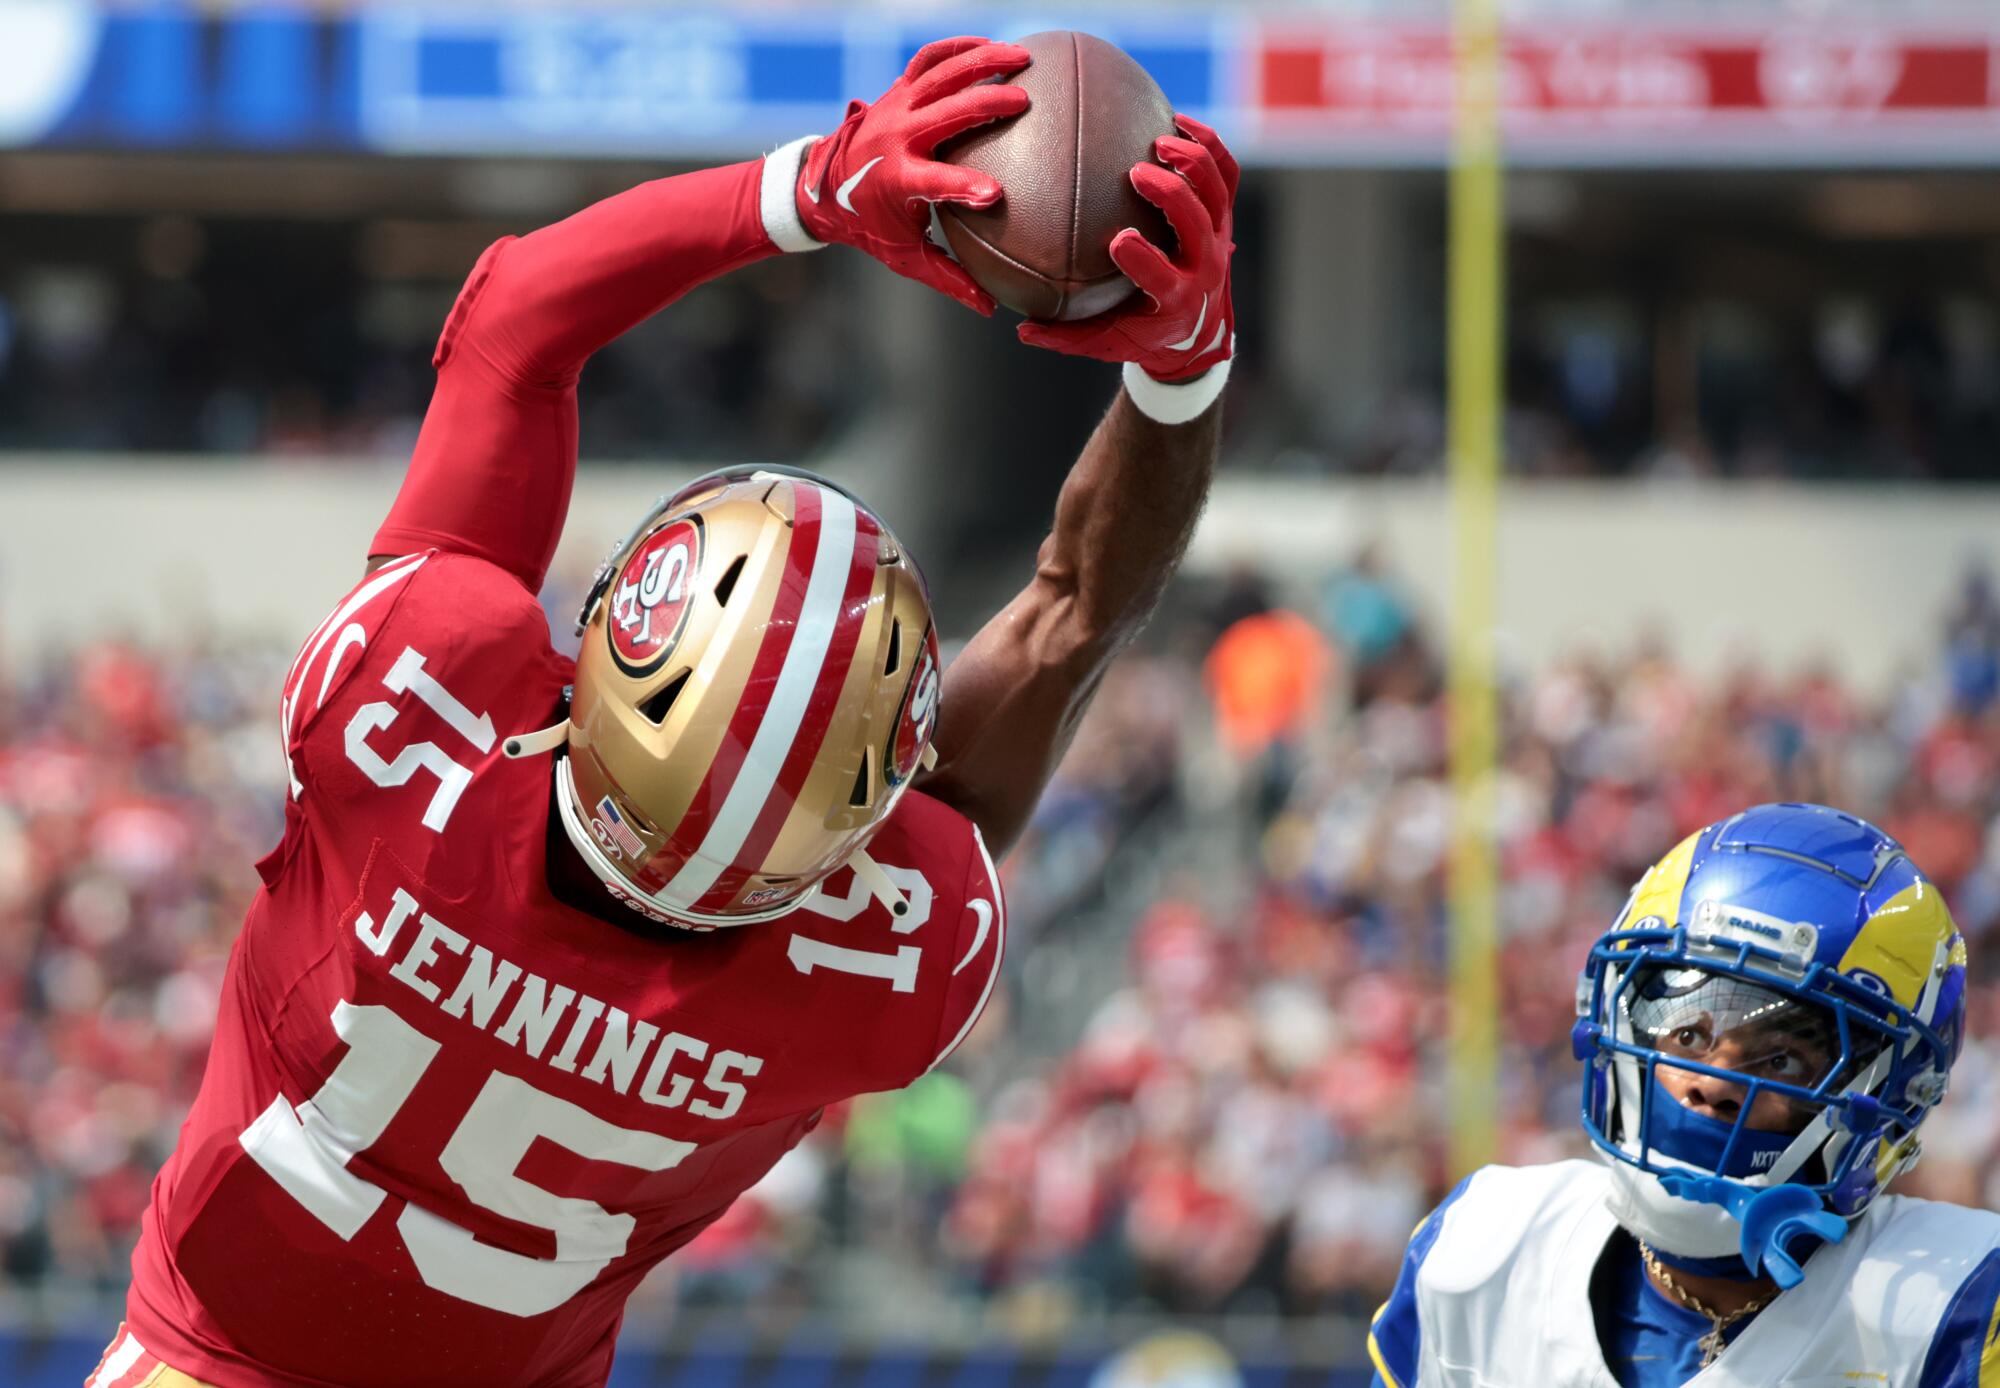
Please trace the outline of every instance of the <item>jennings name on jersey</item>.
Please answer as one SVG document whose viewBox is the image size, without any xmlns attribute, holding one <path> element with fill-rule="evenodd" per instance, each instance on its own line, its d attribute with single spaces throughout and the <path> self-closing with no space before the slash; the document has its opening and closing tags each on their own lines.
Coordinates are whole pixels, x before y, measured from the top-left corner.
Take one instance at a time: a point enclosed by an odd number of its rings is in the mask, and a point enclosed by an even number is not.
<svg viewBox="0 0 2000 1388">
<path fill-rule="evenodd" d="M 367 577 L 305 643 L 285 687 L 282 718 L 291 789 L 284 840 L 258 867 L 264 882 L 233 951 L 205 1081 L 147 1211 L 127 1313 L 136 1337 L 166 1362 L 224 1388 L 282 1385 L 586 1388 L 606 1380 L 625 1299 L 649 1268 L 695 1236 L 812 1128 L 825 1104 L 911 1082 L 952 1050 L 975 1022 L 998 976 L 1005 924 L 996 871 L 968 820 L 916 791 L 905 795 L 870 847 L 912 906 L 898 921 L 845 869 L 784 920 L 705 934 L 621 928 L 558 902 L 546 886 L 552 760 L 503 758 L 502 740 L 553 721 L 571 666 L 550 647 L 543 613 L 519 581 L 480 558 L 433 551 L 393 562 Z"/>
</svg>

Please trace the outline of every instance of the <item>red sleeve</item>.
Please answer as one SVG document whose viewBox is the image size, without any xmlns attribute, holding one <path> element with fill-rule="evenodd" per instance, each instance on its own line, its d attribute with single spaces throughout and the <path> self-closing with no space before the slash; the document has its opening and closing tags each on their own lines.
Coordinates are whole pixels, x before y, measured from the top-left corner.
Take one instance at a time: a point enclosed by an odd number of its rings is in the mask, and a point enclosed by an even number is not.
<svg viewBox="0 0 2000 1388">
<path fill-rule="evenodd" d="M 576 382 L 590 354 L 701 283 L 777 252 L 762 223 L 759 200 L 762 160 L 651 181 L 521 238 L 505 237 L 482 254 L 449 316 L 433 357 L 439 377 L 402 490 L 371 546 L 370 555 L 400 555 L 434 547 L 487 559 L 539 591 L 567 513 L 577 454 Z"/>
</svg>

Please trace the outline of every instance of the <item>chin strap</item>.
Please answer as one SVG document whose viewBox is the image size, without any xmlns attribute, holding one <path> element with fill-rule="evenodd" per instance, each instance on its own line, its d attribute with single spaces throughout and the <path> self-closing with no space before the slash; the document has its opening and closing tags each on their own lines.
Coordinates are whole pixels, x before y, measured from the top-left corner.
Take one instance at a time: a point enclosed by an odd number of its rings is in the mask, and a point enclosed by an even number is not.
<svg viewBox="0 0 2000 1388">
<path fill-rule="evenodd" d="M 566 743 L 571 722 L 566 718 L 542 730 L 510 736 L 502 745 L 503 754 L 509 759 L 522 759 L 552 751 Z"/>
<path fill-rule="evenodd" d="M 1788 1246 L 1802 1238 L 1814 1238 L 1829 1245 L 1841 1242 L 1848 1230 L 1848 1221 L 1825 1208 L 1818 1194 L 1798 1185 L 1780 1185 L 1759 1189 L 1725 1178 L 1671 1170 L 1658 1178 L 1668 1193 L 1679 1198 L 1718 1205 L 1740 1222 L 1742 1259 L 1752 1272 L 1767 1275 L 1783 1290 L 1797 1285 L 1803 1278 L 1802 1264 Z"/>
<path fill-rule="evenodd" d="M 864 849 L 856 851 L 848 861 L 858 880 L 867 887 L 871 894 L 888 909 L 894 919 L 901 921 L 910 910 L 907 896 L 899 890 L 884 870 Z"/>
</svg>

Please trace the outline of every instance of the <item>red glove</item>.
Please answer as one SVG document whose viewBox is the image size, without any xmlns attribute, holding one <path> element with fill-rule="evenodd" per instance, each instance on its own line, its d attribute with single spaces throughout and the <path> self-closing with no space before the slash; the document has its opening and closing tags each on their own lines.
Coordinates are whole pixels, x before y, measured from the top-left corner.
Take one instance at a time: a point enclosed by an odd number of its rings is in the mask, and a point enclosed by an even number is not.
<svg viewBox="0 0 2000 1388">
<path fill-rule="evenodd" d="M 1020 86 L 988 81 L 1026 68 L 1031 58 L 1022 47 L 962 36 L 928 44 L 913 57 L 902 77 L 874 104 L 852 101 L 842 126 L 813 145 L 802 163 L 795 196 L 800 220 L 813 239 L 856 246 L 899 273 L 926 284 L 989 316 L 995 302 L 949 255 L 929 241 L 932 202 L 950 202 L 986 209 L 1002 197 L 1000 184 L 987 173 L 934 160 L 932 154 L 941 143 L 969 129 L 1025 112 L 1030 98 Z"/>
<path fill-rule="evenodd" d="M 1018 331 L 1023 343 L 1099 360 L 1134 364 L 1159 382 L 1184 382 L 1230 360 L 1235 346 L 1229 270 L 1232 251 L 1233 203 L 1240 177 L 1238 165 L 1212 129 L 1189 117 L 1176 115 L 1176 126 L 1186 138 L 1163 137 L 1155 142 L 1155 153 L 1166 166 L 1142 162 L 1130 172 L 1135 189 L 1165 214 L 1179 243 L 1171 258 L 1134 228 L 1123 229 L 1110 245 L 1111 258 L 1145 296 L 1120 308 L 1073 323 L 1023 322 Z"/>
</svg>

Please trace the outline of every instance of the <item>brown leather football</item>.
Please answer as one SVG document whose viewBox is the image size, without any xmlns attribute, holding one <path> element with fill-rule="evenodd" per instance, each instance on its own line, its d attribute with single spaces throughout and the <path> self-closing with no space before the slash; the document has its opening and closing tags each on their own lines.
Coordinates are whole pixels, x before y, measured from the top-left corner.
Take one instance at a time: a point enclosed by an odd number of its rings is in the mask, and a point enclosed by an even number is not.
<svg viewBox="0 0 2000 1388">
<path fill-rule="evenodd" d="M 1118 232 L 1130 226 L 1170 251 L 1176 242 L 1163 215 L 1135 192 L 1128 175 L 1135 164 L 1153 159 L 1154 140 L 1175 133 L 1172 107 L 1149 74 L 1120 48 L 1086 33 L 1055 29 L 1017 40 L 1033 57 L 1032 65 L 1008 79 L 1030 92 L 1031 108 L 1017 117 L 968 132 L 939 148 L 937 157 L 993 175 L 1005 191 L 1000 203 L 984 211 L 939 204 L 938 222 L 953 254 L 998 302 L 1030 318 L 1071 321 L 1111 309 L 1135 290 L 1109 257 L 1109 244 Z"/>
</svg>

